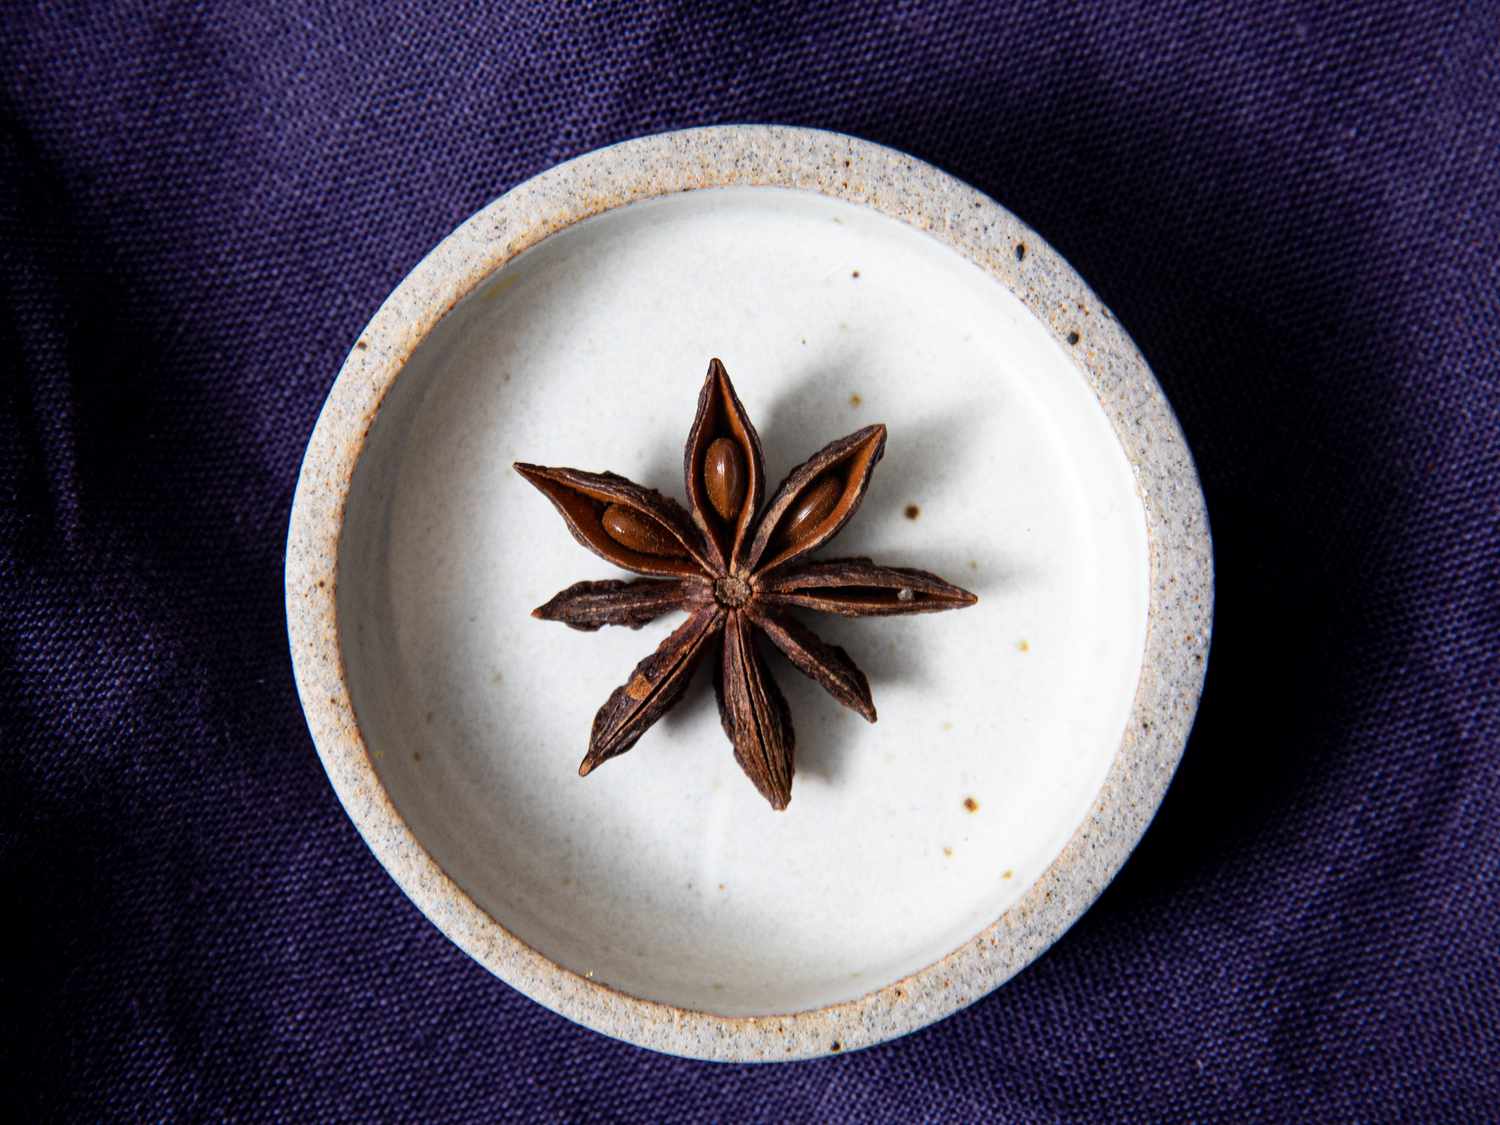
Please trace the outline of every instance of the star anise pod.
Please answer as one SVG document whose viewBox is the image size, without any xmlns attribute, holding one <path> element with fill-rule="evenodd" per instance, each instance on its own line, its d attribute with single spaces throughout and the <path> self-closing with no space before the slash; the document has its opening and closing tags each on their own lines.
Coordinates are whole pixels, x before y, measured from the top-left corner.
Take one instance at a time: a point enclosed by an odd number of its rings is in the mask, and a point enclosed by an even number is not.
<svg viewBox="0 0 1500 1125">
<path fill-rule="evenodd" d="M 722 724 L 742 769 L 775 809 L 784 809 L 790 800 L 796 741 L 786 701 L 769 672 L 754 634 L 763 633 L 794 665 L 871 723 L 877 719 L 867 679 L 843 648 L 825 643 L 788 611 L 796 607 L 850 617 L 933 612 L 973 605 L 977 597 L 925 571 L 880 566 L 865 558 L 806 560 L 844 527 L 859 507 L 886 442 L 885 426 L 872 425 L 831 443 L 792 471 L 762 511 L 764 468 L 761 443 L 719 359 L 711 360 L 683 457 L 688 510 L 669 497 L 616 475 L 517 463 L 513 467 L 553 502 L 577 541 L 606 560 L 644 579 L 577 582 L 532 613 L 590 632 L 606 624 L 639 627 L 674 609 L 690 615 L 610 696 L 596 716 L 580 776 L 630 749 L 647 729 L 681 698 L 699 662 L 710 653 L 718 654 L 715 685 Z"/>
</svg>

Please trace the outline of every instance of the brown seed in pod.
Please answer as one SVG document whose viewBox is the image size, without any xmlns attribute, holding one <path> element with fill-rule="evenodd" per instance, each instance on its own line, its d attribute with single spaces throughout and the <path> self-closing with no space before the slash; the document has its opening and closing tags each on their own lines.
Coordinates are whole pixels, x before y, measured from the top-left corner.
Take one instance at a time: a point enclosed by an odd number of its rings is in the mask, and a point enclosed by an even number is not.
<svg viewBox="0 0 1500 1125">
<path fill-rule="evenodd" d="M 679 557 L 687 554 L 682 545 L 663 532 L 658 526 L 630 508 L 620 504 L 611 504 L 605 510 L 601 518 L 601 522 L 606 532 L 616 541 L 633 550 L 652 555 L 667 557 Z"/>
<path fill-rule="evenodd" d="M 721 437 L 711 443 L 704 457 L 703 470 L 706 491 L 712 507 L 723 520 L 732 522 L 739 515 L 744 502 L 748 484 L 744 455 L 739 446 L 729 438 Z"/>
<path fill-rule="evenodd" d="M 787 517 L 778 534 L 781 549 L 793 547 L 805 540 L 833 510 L 844 492 L 844 482 L 835 474 L 829 474 L 809 487 L 795 508 Z"/>
</svg>

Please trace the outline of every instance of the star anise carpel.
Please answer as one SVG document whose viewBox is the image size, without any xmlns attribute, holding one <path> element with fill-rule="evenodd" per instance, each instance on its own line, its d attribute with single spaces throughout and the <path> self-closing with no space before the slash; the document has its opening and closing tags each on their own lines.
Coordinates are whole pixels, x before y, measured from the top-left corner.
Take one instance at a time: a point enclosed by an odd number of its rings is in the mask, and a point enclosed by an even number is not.
<svg viewBox="0 0 1500 1125">
<path fill-rule="evenodd" d="M 711 360 L 683 455 L 687 506 L 617 475 L 516 463 L 514 467 L 553 503 L 577 541 L 606 560 L 643 578 L 576 582 L 532 613 L 588 632 L 606 625 L 641 626 L 674 609 L 689 615 L 607 700 L 596 716 L 580 776 L 630 749 L 647 729 L 680 699 L 700 661 L 715 656 L 715 688 L 722 723 L 741 768 L 775 809 L 785 809 L 790 799 L 796 741 L 787 704 L 766 665 L 757 632 L 840 702 L 874 723 L 876 714 L 867 679 L 843 648 L 823 642 L 791 612 L 805 608 L 849 617 L 938 612 L 974 604 L 976 596 L 922 570 L 881 566 L 866 558 L 807 559 L 846 526 L 861 504 L 887 440 L 884 425 L 871 425 L 831 443 L 793 470 L 764 506 L 764 461 L 760 440 L 720 360 Z"/>
</svg>

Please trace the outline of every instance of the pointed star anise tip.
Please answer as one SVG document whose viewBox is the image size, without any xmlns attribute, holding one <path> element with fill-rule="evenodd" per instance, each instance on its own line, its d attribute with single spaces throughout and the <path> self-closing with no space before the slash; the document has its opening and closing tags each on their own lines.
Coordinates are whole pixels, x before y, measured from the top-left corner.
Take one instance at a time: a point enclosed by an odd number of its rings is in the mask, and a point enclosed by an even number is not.
<svg viewBox="0 0 1500 1125">
<path fill-rule="evenodd" d="M 789 786 L 783 790 L 773 785 L 764 788 L 758 787 L 760 793 L 774 811 L 781 812 L 786 811 L 790 803 L 792 795 Z"/>
<path fill-rule="evenodd" d="M 585 757 L 578 767 L 578 773 L 579 777 L 587 777 L 598 764 Z"/>
</svg>

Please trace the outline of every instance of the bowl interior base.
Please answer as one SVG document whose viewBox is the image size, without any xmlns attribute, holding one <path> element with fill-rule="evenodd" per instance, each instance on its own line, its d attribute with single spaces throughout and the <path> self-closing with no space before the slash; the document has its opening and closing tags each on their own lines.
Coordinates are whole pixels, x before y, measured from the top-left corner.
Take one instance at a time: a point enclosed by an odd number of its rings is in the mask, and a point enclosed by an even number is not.
<svg viewBox="0 0 1500 1125">
<path fill-rule="evenodd" d="M 414 833 L 461 886 L 509 931 L 566 968 L 639 997 L 730 1016 L 795 1011 L 854 998 L 926 966 L 968 940 L 1019 898 L 1081 824 L 1117 751 L 1139 677 L 1146 630 L 1148 559 L 1143 512 L 1127 458 L 1067 349 L 994 279 L 933 239 L 872 211 L 810 193 L 760 187 L 689 192 L 620 208 L 554 235 L 495 274 L 421 342 L 381 410 L 352 483 L 339 557 L 338 612 L 350 693 L 379 776 Z M 797 725 L 797 774 L 790 810 L 773 813 L 734 765 L 706 678 L 628 754 L 581 780 L 576 774 L 594 711 L 676 622 L 587 634 L 530 618 L 529 611 L 575 580 L 622 576 L 575 543 L 547 501 L 510 469 L 514 460 L 615 471 L 682 498 L 681 451 L 709 356 L 722 357 L 765 443 L 769 485 L 827 441 L 877 420 L 890 426 L 889 447 L 861 511 L 828 552 L 929 569 L 979 594 L 977 607 L 941 615 L 869 620 L 806 619 L 825 640 L 844 646 L 869 675 L 880 719 L 870 726 L 771 655 Z"/>
</svg>

